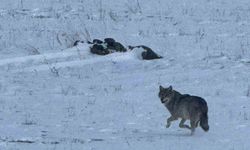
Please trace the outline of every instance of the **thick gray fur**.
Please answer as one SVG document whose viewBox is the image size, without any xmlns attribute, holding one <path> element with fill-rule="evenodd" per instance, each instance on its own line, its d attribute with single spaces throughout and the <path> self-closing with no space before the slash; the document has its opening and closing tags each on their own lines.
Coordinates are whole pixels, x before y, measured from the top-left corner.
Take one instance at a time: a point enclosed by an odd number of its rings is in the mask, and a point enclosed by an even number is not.
<svg viewBox="0 0 250 150">
<path fill-rule="evenodd" d="M 167 123 L 166 128 L 170 127 L 172 121 L 178 120 L 180 117 L 181 121 L 178 126 L 181 128 L 186 128 L 191 130 L 191 134 L 193 134 L 195 130 L 199 123 L 201 127 L 204 131 L 209 131 L 208 118 L 208 107 L 206 101 L 202 98 L 197 96 L 193 96 L 186 94 L 182 94 L 174 90 L 173 90 L 172 86 L 165 88 L 161 86 L 160 85 L 159 90 L 160 90 L 158 95 L 161 100 L 161 101 L 169 111 L 171 115 L 167 120 Z M 190 120 L 190 126 L 185 124 L 184 124 L 186 120 Z"/>
</svg>

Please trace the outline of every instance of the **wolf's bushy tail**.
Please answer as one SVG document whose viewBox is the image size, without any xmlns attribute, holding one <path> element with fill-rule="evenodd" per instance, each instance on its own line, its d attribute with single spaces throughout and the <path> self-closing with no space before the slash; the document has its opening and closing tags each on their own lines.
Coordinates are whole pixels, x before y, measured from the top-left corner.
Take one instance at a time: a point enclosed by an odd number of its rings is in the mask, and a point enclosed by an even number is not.
<svg viewBox="0 0 250 150">
<path fill-rule="evenodd" d="M 208 117 L 207 112 L 203 112 L 201 116 L 200 123 L 201 128 L 205 131 L 207 132 L 209 129 L 208 121 Z"/>
</svg>

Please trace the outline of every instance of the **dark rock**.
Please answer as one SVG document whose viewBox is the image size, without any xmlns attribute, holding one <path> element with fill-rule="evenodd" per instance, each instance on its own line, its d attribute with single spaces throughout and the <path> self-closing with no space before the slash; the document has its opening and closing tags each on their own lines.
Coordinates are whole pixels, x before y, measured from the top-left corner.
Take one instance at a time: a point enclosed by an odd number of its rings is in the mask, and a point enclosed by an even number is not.
<svg viewBox="0 0 250 150">
<path fill-rule="evenodd" d="M 118 52 L 126 52 L 127 50 L 121 43 L 117 42 L 115 42 L 114 45 L 115 50 Z"/>
<path fill-rule="evenodd" d="M 114 46 L 115 40 L 112 38 L 105 38 L 104 40 L 105 44 L 106 42 L 108 46 Z"/>
<path fill-rule="evenodd" d="M 91 53 L 99 55 L 106 55 L 110 53 L 106 48 L 105 49 L 103 45 L 95 44 L 90 48 L 91 52 Z"/>
<path fill-rule="evenodd" d="M 163 58 L 162 57 L 157 55 L 154 51 L 150 50 L 145 50 L 147 51 L 142 52 L 142 58 L 145 60 L 159 59 Z"/>
<path fill-rule="evenodd" d="M 130 46 L 129 44 L 128 49 L 130 50 L 132 50 L 137 47 L 133 46 Z"/>
<path fill-rule="evenodd" d="M 142 53 L 142 58 L 145 60 L 159 59 L 164 58 L 161 56 L 157 55 L 154 51 L 150 49 L 151 50 L 147 50 L 143 52 Z"/>
<path fill-rule="evenodd" d="M 102 44 L 104 42 L 98 39 L 94 39 L 93 42 L 93 44 Z"/>
<path fill-rule="evenodd" d="M 87 41 L 87 44 L 95 44 L 93 42 Z"/>
<path fill-rule="evenodd" d="M 164 57 L 160 56 L 157 54 L 150 48 L 144 45 L 140 45 L 138 46 L 129 46 L 129 49 L 132 50 L 135 48 L 140 48 L 144 49 L 144 50 L 141 55 L 143 56 L 141 57 L 145 60 L 160 59 Z"/>
<path fill-rule="evenodd" d="M 112 38 L 106 38 L 105 37 L 104 42 L 98 39 L 94 39 L 92 44 L 94 44 L 90 49 L 93 54 L 102 55 L 106 55 L 115 52 L 126 52 L 127 50 L 121 43 L 117 42 Z M 135 48 L 141 48 L 145 50 L 141 53 L 142 59 L 147 60 L 158 59 L 163 58 L 157 54 L 150 48 L 144 45 L 140 45 L 138 46 L 128 46 L 129 51 L 130 50 L 133 50 Z"/>
<path fill-rule="evenodd" d="M 73 46 L 76 46 L 80 43 L 84 43 L 84 41 L 83 41 L 78 40 L 74 42 Z"/>
</svg>

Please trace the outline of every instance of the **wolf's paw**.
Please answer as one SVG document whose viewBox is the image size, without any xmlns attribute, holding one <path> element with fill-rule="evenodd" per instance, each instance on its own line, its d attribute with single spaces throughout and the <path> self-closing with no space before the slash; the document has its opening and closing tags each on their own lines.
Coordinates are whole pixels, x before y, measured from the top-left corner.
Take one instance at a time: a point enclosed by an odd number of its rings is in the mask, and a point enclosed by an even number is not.
<svg viewBox="0 0 250 150">
<path fill-rule="evenodd" d="M 167 123 L 166 128 L 169 128 L 170 126 L 170 124 L 168 124 Z"/>
</svg>

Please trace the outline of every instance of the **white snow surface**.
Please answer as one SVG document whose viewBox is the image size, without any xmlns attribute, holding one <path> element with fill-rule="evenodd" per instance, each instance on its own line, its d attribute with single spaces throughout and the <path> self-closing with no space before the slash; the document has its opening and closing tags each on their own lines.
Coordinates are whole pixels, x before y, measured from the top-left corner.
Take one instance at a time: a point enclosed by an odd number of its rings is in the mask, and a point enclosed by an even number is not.
<svg viewBox="0 0 250 150">
<path fill-rule="evenodd" d="M 91 1 L 81 0 L 19 0 L 0 0 L 0 114 L 0 150 L 47 150 L 111 150 L 115 149 L 126 150 L 130 149 L 141 150 L 212 150 L 248 150 L 250 146 L 250 53 L 249 48 L 250 2 L 246 0 L 235 1 L 231 0 L 194 0 L 188 2 L 184 0 L 177 1 L 154 0 L 145 1 L 139 0 L 95 0 Z M 171 128 L 165 128 L 166 120 L 170 115 L 158 97 L 159 85 L 167 86 L 172 85 L 174 89 L 182 93 L 200 96 L 207 101 L 209 109 L 209 122 L 210 130 L 206 133 L 199 127 L 192 137 L 189 130 L 178 128 L 178 121 L 172 123 Z M 125 45 L 139 45 L 143 44 L 152 48 L 155 52 L 165 57 L 162 59 L 147 61 L 141 59 L 136 51 L 99 56 L 90 54 L 88 44 L 81 44 L 76 47 L 72 47 L 73 41 L 79 39 L 83 40 L 107 37 L 112 37 Z"/>
</svg>

